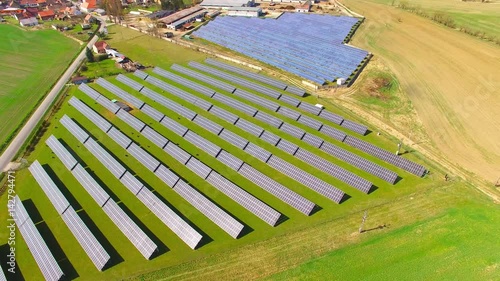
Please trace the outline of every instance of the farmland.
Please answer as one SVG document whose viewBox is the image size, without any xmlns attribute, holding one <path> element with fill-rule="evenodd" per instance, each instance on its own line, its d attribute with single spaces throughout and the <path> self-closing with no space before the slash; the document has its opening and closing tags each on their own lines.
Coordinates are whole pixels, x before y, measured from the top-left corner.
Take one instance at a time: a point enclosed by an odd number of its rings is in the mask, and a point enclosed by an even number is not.
<svg viewBox="0 0 500 281">
<path fill-rule="evenodd" d="M 79 48 L 78 43 L 61 35 L 53 30 L 25 31 L 17 27 L 9 25 L 0 25 L 0 32 L 7 35 L 0 43 L 0 86 L 2 90 L 0 96 L 0 132 L 0 151 L 2 151 L 7 138 L 19 127 L 24 119 L 28 116 L 39 101 L 48 91 L 71 61 Z"/>
</svg>

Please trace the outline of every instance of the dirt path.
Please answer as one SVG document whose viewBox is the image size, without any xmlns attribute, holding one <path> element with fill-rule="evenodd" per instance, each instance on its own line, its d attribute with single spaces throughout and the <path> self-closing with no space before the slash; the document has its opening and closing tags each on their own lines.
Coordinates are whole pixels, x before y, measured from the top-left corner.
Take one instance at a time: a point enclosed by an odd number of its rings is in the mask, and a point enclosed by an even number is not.
<svg viewBox="0 0 500 281">
<path fill-rule="evenodd" d="M 430 141 L 419 144 L 420 149 L 425 149 L 436 157 L 447 159 L 450 164 L 460 166 L 478 175 L 490 183 L 494 182 L 500 175 L 500 119 L 498 115 L 500 106 L 500 48 L 491 44 L 480 41 L 465 34 L 443 27 L 421 17 L 387 6 L 365 1 L 343 0 L 348 7 L 365 15 L 367 19 L 356 34 L 352 44 L 366 49 L 382 59 L 385 64 L 389 66 L 399 79 L 403 90 L 410 98 Z"/>
</svg>

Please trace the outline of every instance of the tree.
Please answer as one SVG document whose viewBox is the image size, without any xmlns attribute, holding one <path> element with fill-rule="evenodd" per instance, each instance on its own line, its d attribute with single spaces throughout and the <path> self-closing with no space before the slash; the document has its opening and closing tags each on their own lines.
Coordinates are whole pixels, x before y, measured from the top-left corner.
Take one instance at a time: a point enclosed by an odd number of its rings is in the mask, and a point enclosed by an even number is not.
<svg viewBox="0 0 500 281">
<path fill-rule="evenodd" d="M 111 21 L 112 18 L 115 23 L 121 23 L 121 19 L 123 15 L 123 11 L 120 0 L 102 0 L 102 4 L 105 8 L 107 14 Z"/>
<path fill-rule="evenodd" d="M 97 32 L 96 36 L 97 34 L 98 38 L 102 39 L 106 38 L 107 35 L 106 32 L 102 31 L 98 32 Z"/>
<path fill-rule="evenodd" d="M 86 56 L 88 61 L 90 62 L 94 62 L 94 56 L 91 50 L 87 47 L 86 48 Z"/>
<path fill-rule="evenodd" d="M 161 0 L 161 6 L 163 10 L 179 10 L 184 8 L 185 6 L 183 0 Z"/>
</svg>

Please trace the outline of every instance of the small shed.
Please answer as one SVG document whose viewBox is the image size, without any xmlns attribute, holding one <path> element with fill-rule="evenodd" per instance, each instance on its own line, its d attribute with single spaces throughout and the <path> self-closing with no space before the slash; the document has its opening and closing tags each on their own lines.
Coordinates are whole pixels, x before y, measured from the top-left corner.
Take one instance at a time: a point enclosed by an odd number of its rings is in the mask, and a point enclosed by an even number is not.
<svg viewBox="0 0 500 281">
<path fill-rule="evenodd" d="M 33 17 L 28 18 L 20 19 L 20 25 L 24 27 L 36 26 L 38 25 L 38 21 L 37 18 Z"/>
<path fill-rule="evenodd" d="M 88 83 L 89 82 L 89 78 L 88 78 L 84 76 L 78 76 L 73 78 L 72 77 L 71 81 L 73 84 L 78 85 L 85 83 Z"/>
<path fill-rule="evenodd" d="M 119 106 L 122 109 L 128 112 L 132 110 L 132 108 L 125 103 L 120 101 L 118 101 L 114 99 L 113 101 L 112 99 L 112 102 Z"/>
</svg>

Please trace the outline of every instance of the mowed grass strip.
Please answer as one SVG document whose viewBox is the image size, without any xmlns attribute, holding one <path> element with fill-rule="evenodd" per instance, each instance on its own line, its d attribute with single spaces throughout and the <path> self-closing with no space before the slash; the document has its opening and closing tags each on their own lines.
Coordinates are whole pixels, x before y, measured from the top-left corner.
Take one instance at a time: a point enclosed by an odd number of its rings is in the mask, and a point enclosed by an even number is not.
<svg viewBox="0 0 500 281">
<path fill-rule="evenodd" d="M 22 121 L 29 115 L 38 102 L 42 99 L 73 59 L 79 49 L 78 43 L 52 30 L 26 31 L 14 26 L 3 24 L 0 28 L 0 33 L 5 35 L 0 42 L 0 86 L 2 90 L 0 94 L 0 130 L 0 149 L 9 136 L 20 126 Z"/>
</svg>

